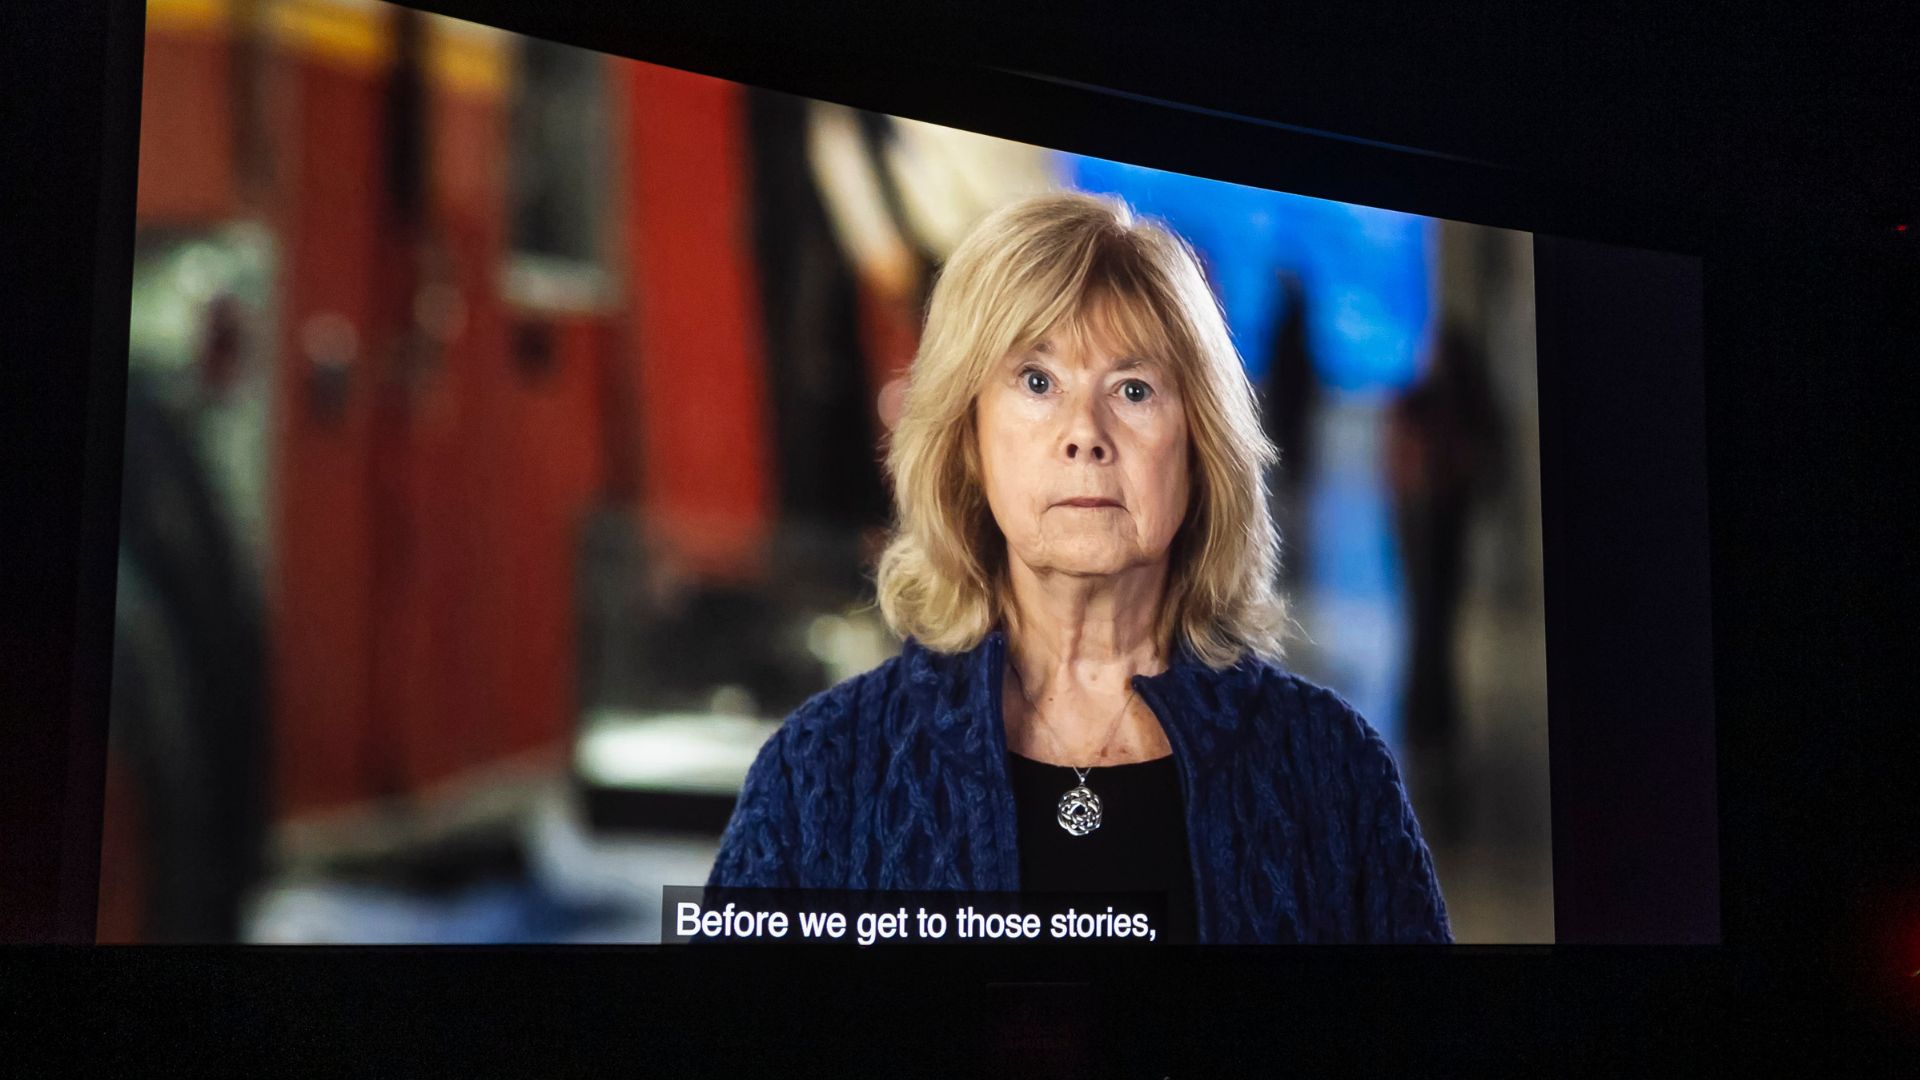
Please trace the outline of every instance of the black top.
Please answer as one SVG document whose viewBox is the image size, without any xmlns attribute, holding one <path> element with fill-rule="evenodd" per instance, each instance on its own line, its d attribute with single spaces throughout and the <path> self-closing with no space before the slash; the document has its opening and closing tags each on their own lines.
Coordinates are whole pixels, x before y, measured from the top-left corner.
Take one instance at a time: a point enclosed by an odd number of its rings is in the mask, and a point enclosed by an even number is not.
<svg viewBox="0 0 1920 1080">
<path fill-rule="evenodd" d="M 1023 892 L 1151 892 L 1168 894 L 1166 917 L 1158 926 L 1157 943 L 1189 944 L 1196 940 L 1193 880 L 1182 791 L 1172 755 L 1144 762 L 1093 767 L 1085 782 L 1101 801 L 1101 825 L 1086 836 L 1073 836 L 1057 823 L 1059 798 L 1079 782 L 1073 769 L 1008 753 L 1009 767 L 1017 810 L 1020 878 Z"/>
</svg>

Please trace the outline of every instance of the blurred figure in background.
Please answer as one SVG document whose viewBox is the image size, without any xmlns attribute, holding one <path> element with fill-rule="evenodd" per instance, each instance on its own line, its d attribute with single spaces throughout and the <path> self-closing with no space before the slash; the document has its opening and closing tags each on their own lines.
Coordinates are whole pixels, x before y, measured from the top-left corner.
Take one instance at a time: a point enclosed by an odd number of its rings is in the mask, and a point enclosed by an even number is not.
<svg viewBox="0 0 1920 1080">
<path fill-rule="evenodd" d="M 874 416 L 861 331 L 858 268 L 841 252 L 820 186 L 808 165 L 811 103 L 805 99 L 750 87 L 746 93 L 754 167 L 752 171 L 753 223 L 772 396 L 778 404 L 771 417 L 777 435 L 779 508 L 782 517 L 815 526 L 828 522 L 875 528 L 885 524 L 888 503 L 879 461 L 879 426 Z"/>
<path fill-rule="evenodd" d="M 1485 354 L 1459 322 L 1449 320 L 1443 327 L 1426 373 L 1391 407 L 1388 423 L 1388 474 L 1394 495 L 1396 527 L 1406 570 L 1409 611 L 1409 667 L 1403 730 L 1408 744 L 1447 760 L 1461 732 L 1454 655 L 1456 621 L 1466 580 L 1465 549 L 1474 501 L 1492 494 L 1505 477 L 1505 422 L 1489 382 Z"/>
<path fill-rule="evenodd" d="M 1305 578 L 1306 556 L 1303 502 L 1312 464 L 1312 424 L 1320 398 L 1320 387 L 1309 347 L 1306 291 L 1300 275 L 1289 270 L 1280 273 L 1281 313 L 1261 387 L 1264 426 L 1280 452 L 1270 495 L 1272 511 L 1281 534 L 1283 587 L 1296 592 Z"/>
</svg>

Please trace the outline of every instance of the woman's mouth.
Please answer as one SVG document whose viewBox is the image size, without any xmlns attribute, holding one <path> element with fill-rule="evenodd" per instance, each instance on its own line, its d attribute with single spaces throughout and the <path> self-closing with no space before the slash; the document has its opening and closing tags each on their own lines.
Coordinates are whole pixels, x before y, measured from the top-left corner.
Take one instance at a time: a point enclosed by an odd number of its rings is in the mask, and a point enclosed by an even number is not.
<svg viewBox="0 0 1920 1080">
<path fill-rule="evenodd" d="M 1067 500 L 1057 504 L 1061 506 L 1081 508 L 1121 508 L 1121 504 L 1114 500 L 1090 497 Z"/>
</svg>

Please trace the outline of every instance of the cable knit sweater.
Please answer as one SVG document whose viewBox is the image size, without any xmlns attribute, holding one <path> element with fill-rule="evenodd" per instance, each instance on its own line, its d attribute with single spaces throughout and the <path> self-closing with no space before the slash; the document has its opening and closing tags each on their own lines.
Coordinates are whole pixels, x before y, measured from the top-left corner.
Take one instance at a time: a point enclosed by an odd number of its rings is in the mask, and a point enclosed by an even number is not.
<svg viewBox="0 0 1920 1080">
<path fill-rule="evenodd" d="M 1392 755 L 1378 733 L 1339 696 L 1267 661 L 1249 656 L 1225 671 L 1210 669 L 1183 646 L 1166 672 L 1132 680 L 1169 737 L 1184 792 L 1200 941 L 1220 943 L 1450 943 L 1449 920 L 1433 866 Z M 807 700 L 758 752 L 724 835 L 708 886 L 901 890 L 1018 891 L 1016 806 L 1007 769 L 1001 698 L 1006 648 L 1005 632 L 996 628 L 974 650 L 939 654 L 908 638 L 900 654 Z"/>
</svg>

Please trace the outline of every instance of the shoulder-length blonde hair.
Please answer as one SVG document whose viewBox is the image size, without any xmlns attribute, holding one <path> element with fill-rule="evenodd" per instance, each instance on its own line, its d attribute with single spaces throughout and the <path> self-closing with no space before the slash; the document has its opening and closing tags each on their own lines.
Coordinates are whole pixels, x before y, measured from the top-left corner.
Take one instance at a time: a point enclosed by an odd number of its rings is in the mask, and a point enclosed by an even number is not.
<svg viewBox="0 0 1920 1080">
<path fill-rule="evenodd" d="M 895 526 L 877 567 L 878 604 L 892 630 L 942 653 L 970 650 L 1011 611 L 1006 542 L 989 510 L 983 487 L 974 417 L 975 398 L 995 364 L 1049 336 L 1101 333 L 1170 367 L 1184 399 L 1190 440 L 1191 499 L 1172 544 L 1168 577 L 1154 629 L 1163 649 L 1182 637 L 1200 660 L 1218 669 L 1230 666 L 1248 653 L 1281 657 L 1289 617 L 1276 584 L 1280 543 L 1266 503 L 1265 473 L 1278 454 L 1261 427 L 1256 397 L 1195 253 L 1181 237 L 1113 197 L 1054 190 L 1006 204 L 980 221 L 946 261 L 936 280 L 897 424 L 888 439 L 886 467 L 893 484 Z"/>
</svg>

